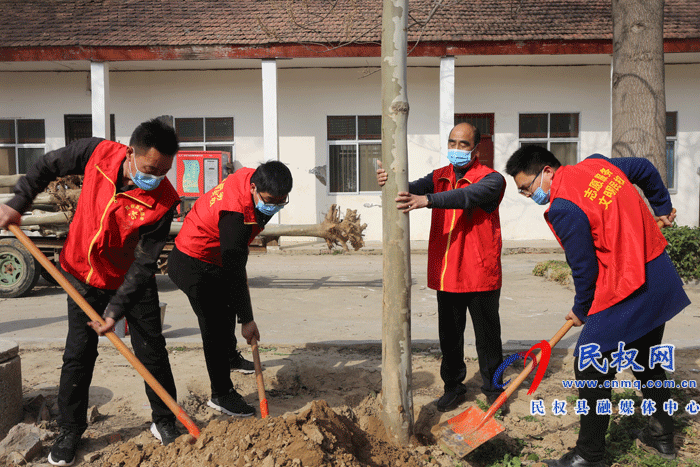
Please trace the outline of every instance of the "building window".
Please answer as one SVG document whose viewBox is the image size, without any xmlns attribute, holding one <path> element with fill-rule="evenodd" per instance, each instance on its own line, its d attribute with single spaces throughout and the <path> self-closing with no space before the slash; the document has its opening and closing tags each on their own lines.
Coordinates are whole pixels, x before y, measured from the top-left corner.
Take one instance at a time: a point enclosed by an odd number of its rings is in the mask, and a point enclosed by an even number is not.
<svg viewBox="0 0 700 467">
<path fill-rule="evenodd" d="M 331 193 L 343 193 L 376 192 L 380 189 L 376 181 L 376 160 L 381 158 L 381 116 L 327 116 L 327 132 L 329 163 L 329 189 Z"/>
<path fill-rule="evenodd" d="M 667 188 L 670 190 L 676 190 L 675 169 L 676 148 L 677 140 L 677 112 L 666 112 L 666 160 L 667 182 Z"/>
<path fill-rule="evenodd" d="M 234 136 L 234 121 L 233 117 L 205 117 L 203 118 L 175 118 L 175 127 L 181 148 L 194 151 L 215 151 L 228 152 L 233 158 Z"/>
<path fill-rule="evenodd" d="M 45 124 L 43 119 L 0 119 L 0 174 L 24 174 L 33 163 L 45 153 Z"/>
<path fill-rule="evenodd" d="M 88 114 L 68 114 L 64 116 L 65 144 L 67 145 L 74 141 L 85 138 L 89 138 L 93 136 L 92 131 L 92 115 Z M 115 118 L 114 114 L 110 114 L 110 119 L 109 140 L 115 141 Z"/>
<path fill-rule="evenodd" d="M 551 151 L 563 165 L 572 165 L 578 163 L 579 143 L 579 113 L 539 113 L 535 114 L 519 114 L 519 132 L 520 146 L 535 145 L 543 147 Z"/>
</svg>

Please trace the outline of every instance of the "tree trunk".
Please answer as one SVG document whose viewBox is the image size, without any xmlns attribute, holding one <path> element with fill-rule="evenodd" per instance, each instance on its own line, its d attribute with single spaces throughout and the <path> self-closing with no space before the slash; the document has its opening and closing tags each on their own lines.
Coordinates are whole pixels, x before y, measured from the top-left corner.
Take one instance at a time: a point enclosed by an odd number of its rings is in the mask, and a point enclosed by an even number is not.
<svg viewBox="0 0 700 467">
<path fill-rule="evenodd" d="M 408 191 L 407 122 L 409 109 L 406 86 L 407 32 L 408 0 L 383 0 L 382 38 L 382 65 L 381 69 L 382 85 L 382 163 L 389 177 L 382 190 L 383 242 L 383 314 L 382 343 L 382 416 L 389 438 L 403 445 L 408 444 L 413 428 L 413 417 L 411 353 L 410 292 L 411 287 L 409 217 L 397 209 L 394 200 L 399 191 Z"/>
<path fill-rule="evenodd" d="M 666 114 L 664 78 L 663 33 L 663 0 L 612 0 L 613 32 L 612 120 L 612 157 L 643 157 L 649 159 L 659 171 L 666 183 Z"/>
</svg>

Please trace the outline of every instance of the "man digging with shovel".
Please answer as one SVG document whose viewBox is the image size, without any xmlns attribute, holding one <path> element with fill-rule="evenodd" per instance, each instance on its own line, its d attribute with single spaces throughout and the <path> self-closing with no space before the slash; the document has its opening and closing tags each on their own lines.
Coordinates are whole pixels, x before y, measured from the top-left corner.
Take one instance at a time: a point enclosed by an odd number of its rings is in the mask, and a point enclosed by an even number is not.
<svg viewBox="0 0 700 467">
<path fill-rule="evenodd" d="M 249 244 L 262 231 L 269 220 L 288 203 L 288 195 L 292 188 L 292 175 L 286 165 L 278 161 L 268 161 L 256 169 L 241 168 L 196 201 L 175 241 L 175 247 L 169 256 L 168 273 L 173 282 L 186 294 L 197 317 L 202 336 L 204 354 L 211 387 L 211 397 L 207 406 L 231 416 L 247 417 L 255 414 L 255 409 L 247 403 L 235 389 L 231 379 L 229 357 L 235 350 L 234 332 L 237 319 L 241 324 L 241 333 L 250 345 L 259 340 L 260 334 L 254 319 L 246 271 Z"/>
<path fill-rule="evenodd" d="M 128 146 L 98 138 L 81 139 L 64 148 L 47 153 L 34 164 L 15 186 L 15 197 L 5 205 L 0 205 L 0 229 L 21 222 L 21 214 L 30 207 L 34 198 L 56 178 L 71 174 L 85 175 L 81 193 L 60 258 L 62 273 L 97 313 L 102 313 L 105 325 L 92 321 L 72 298 L 68 297 L 68 331 L 63 358 L 58 398 L 60 434 L 52 446 L 48 459 L 52 465 L 68 466 L 73 464 L 78 443 L 87 426 L 88 395 L 97 357 L 98 336 L 113 330 L 115 322 L 124 316 L 128 319 L 132 343 L 136 357 L 175 400 L 176 389 L 161 328 L 159 303 L 155 277 L 158 259 L 168 237 L 175 208 L 179 202 L 178 194 L 165 177 L 180 146 L 173 128 L 155 119 L 139 125 L 133 133 Z M 146 384 L 146 391 L 152 410 L 152 432 L 165 446 L 181 435 L 175 424 L 176 417 L 151 387 Z"/>
<path fill-rule="evenodd" d="M 610 416 L 599 412 L 598 401 L 610 401 L 611 389 L 604 384 L 615 378 L 616 368 L 610 361 L 625 359 L 641 384 L 643 397 L 656 405 L 647 427 L 635 434 L 641 443 L 665 459 L 675 459 L 672 418 L 662 407 L 670 397 L 669 388 L 646 388 L 648 381 L 666 381 L 666 375 L 662 365 L 650 363 L 650 352 L 662 342 L 665 323 L 690 303 L 679 277 L 665 249 L 667 243 L 657 224 L 670 225 L 675 217 L 668 192 L 656 168 L 645 158 L 606 158 L 596 153 L 576 165 L 563 166 L 549 150 L 536 146 L 524 146 L 515 152 L 507 162 L 506 173 L 514 178 L 519 193 L 542 205 L 550 205 L 545 214 L 545 219 L 565 251 L 572 272 L 576 293 L 572 310 L 565 316 L 577 326 L 584 325 L 575 350 L 575 376 L 578 381 L 595 381 L 593 389 L 586 384 L 579 392 L 579 398 L 589 410 L 581 416 L 581 425 L 576 447 L 558 460 L 545 461 L 548 465 L 558 467 L 604 467 L 605 438 Z M 641 188 L 657 217 L 653 217 L 633 183 Z"/>
</svg>

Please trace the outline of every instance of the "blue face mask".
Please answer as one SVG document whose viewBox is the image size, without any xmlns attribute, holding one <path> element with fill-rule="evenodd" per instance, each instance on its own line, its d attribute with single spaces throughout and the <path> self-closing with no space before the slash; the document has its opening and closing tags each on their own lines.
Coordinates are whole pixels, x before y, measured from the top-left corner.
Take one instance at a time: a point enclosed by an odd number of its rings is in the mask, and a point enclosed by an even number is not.
<svg viewBox="0 0 700 467">
<path fill-rule="evenodd" d="M 151 191 L 157 188 L 162 180 L 166 177 L 164 176 L 156 176 L 140 172 L 137 167 L 135 161 L 135 155 L 134 157 L 134 167 L 136 168 L 136 172 L 137 173 L 133 174 L 130 169 L 130 175 L 131 179 L 137 187 L 143 190 L 147 191 Z"/>
<path fill-rule="evenodd" d="M 540 185 L 530 197 L 533 201 L 539 205 L 545 205 L 549 202 L 550 198 L 550 192 L 545 193 L 541 188 L 544 174 L 542 173 Z"/>
<path fill-rule="evenodd" d="M 256 209 L 263 214 L 270 217 L 274 215 L 281 210 L 284 206 L 271 204 L 266 204 L 261 200 L 259 200 L 256 206 Z"/>
<path fill-rule="evenodd" d="M 457 167 L 461 167 L 465 166 L 469 164 L 471 160 L 471 155 L 472 151 L 469 151 L 457 149 L 448 149 L 447 157 L 451 164 Z"/>
</svg>

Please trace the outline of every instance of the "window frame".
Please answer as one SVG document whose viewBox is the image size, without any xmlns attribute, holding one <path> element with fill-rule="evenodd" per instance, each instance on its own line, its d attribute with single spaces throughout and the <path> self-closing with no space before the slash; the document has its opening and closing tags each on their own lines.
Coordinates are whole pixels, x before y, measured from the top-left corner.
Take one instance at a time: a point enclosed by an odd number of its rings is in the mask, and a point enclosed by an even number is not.
<svg viewBox="0 0 700 467">
<path fill-rule="evenodd" d="M 14 148 L 14 169 L 15 173 L 10 175 L 20 174 L 19 170 L 20 164 L 20 153 L 19 149 L 40 149 L 46 154 L 46 119 L 40 118 L 22 118 L 0 117 L 0 120 L 13 122 L 14 136 L 14 142 L 10 143 L 6 143 L 0 142 L 0 147 L 5 148 Z M 34 121 L 42 123 L 44 132 L 43 137 L 43 143 L 19 143 L 19 135 L 18 122 L 22 121 Z"/>
<path fill-rule="evenodd" d="M 670 135 L 668 126 L 666 124 L 665 139 L 665 147 L 669 143 L 673 143 L 673 166 L 672 171 L 673 181 L 673 185 L 671 186 L 668 181 L 668 166 L 667 169 L 667 183 L 666 183 L 668 191 L 673 194 L 677 194 L 678 190 L 677 184 L 678 170 L 678 163 L 677 165 L 678 155 L 677 151 L 678 147 L 678 111 L 666 111 L 666 121 L 670 115 L 674 115 L 675 123 L 674 134 Z M 666 154 L 666 164 L 668 164 L 668 157 Z"/>
<path fill-rule="evenodd" d="M 360 114 L 352 115 L 342 114 L 344 115 L 326 115 L 326 158 L 328 170 L 326 187 L 327 195 L 364 195 L 381 193 L 381 188 L 370 191 L 364 191 L 360 190 L 360 146 L 365 145 L 374 145 L 379 146 L 381 153 L 381 130 L 378 138 L 372 139 L 359 139 L 360 126 L 359 121 L 359 117 L 379 117 L 381 120 L 381 115 Z M 330 162 L 331 158 L 331 146 L 355 146 L 355 171 L 356 187 L 355 191 L 331 191 L 331 166 Z M 329 139 L 328 129 L 329 125 L 329 119 L 335 117 L 355 117 L 355 139 Z M 375 161 L 375 171 L 377 166 Z"/>
<path fill-rule="evenodd" d="M 231 162 L 236 161 L 235 126 L 235 116 L 230 115 L 228 116 L 197 116 L 187 116 L 173 117 L 173 127 L 177 133 L 178 129 L 177 124 L 178 120 L 193 120 L 202 119 L 202 141 L 180 141 L 179 143 L 180 149 L 187 150 L 214 151 L 219 151 L 219 149 L 210 149 L 206 146 L 231 146 Z M 232 140 L 221 140 L 207 141 L 207 119 L 231 119 L 232 123 Z"/>
<path fill-rule="evenodd" d="M 546 143 L 546 148 L 551 151 L 551 143 L 576 143 L 576 159 L 574 164 L 581 161 L 581 113 L 572 111 L 544 111 L 534 112 L 518 112 L 518 139 L 519 147 L 530 144 L 541 143 Z M 540 115 L 543 114 L 547 115 L 547 137 L 526 138 L 522 138 L 520 128 L 521 117 L 527 115 Z M 577 115 L 577 137 L 552 137 L 551 118 L 552 114 L 564 114 Z"/>
</svg>

